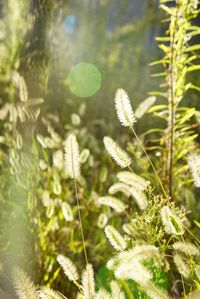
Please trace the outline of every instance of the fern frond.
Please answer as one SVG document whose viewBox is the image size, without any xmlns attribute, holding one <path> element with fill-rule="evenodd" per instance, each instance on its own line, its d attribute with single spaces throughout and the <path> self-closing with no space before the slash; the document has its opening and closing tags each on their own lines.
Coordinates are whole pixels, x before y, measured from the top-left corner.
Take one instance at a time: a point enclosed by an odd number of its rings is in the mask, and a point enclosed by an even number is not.
<svg viewBox="0 0 200 299">
<path fill-rule="evenodd" d="M 126 92 L 122 89 L 118 89 L 115 96 L 115 106 L 117 114 L 118 117 L 122 125 L 126 127 L 131 127 L 136 121 L 134 113 L 128 96 Z"/>
<path fill-rule="evenodd" d="M 126 241 L 125 240 L 121 235 L 113 226 L 109 225 L 107 227 L 106 225 L 105 232 L 106 236 L 110 242 L 113 247 L 118 251 L 122 251 L 126 249 L 127 245 Z"/>
<path fill-rule="evenodd" d="M 70 281 L 77 281 L 79 278 L 78 272 L 76 267 L 75 265 L 69 258 L 62 255 L 59 255 L 57 258 L 58 263 L 59 263 L 63 270 L 66 276 L 67 276 Z"/>
<path fill-rule="evenodd" d="M 128 167 L 131 163 L 131 159 L 125 151 L 121 149 L 115 141 L 111 138 L 107 136 L 103 139 L 106 150 L 109 154 L 121 168 L 125 168 Z"/>
<path fill-rule="evenodd" d="M 91 264 L 87 264 L 85 269 L 82 275 L 82 286 L 85 298 L 86 299 L 94 299 L 95 291 L 94 275 L 93 266 Z"/>
<path fill-rule="evenodd" d="M 66 170 L 69 176 L 74 179 L 78 177 L 80 173 L 80 159 L 79 148 L 76 137 L 74 134 L 70 134 L 66 140 L 65 143 L 65 164 Z"/>
</svg>

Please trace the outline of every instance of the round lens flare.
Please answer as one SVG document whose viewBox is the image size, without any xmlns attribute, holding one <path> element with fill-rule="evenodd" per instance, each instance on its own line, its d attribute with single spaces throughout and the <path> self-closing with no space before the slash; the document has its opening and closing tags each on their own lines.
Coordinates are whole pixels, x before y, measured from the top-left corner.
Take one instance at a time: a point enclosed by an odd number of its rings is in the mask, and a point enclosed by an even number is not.
<svg viewBox="0 0 200 299">
<path fill-rule="evenodd" d="M 100 89 L 101 85 L 101 74 L 99 70 L 94 65 L 87 63 L 80 63 L 71 68 L 67 78 L 67 83 L 70 90 L 74 95 L 81 97 L 90 97 L 92 96 Z"/>
</svg>

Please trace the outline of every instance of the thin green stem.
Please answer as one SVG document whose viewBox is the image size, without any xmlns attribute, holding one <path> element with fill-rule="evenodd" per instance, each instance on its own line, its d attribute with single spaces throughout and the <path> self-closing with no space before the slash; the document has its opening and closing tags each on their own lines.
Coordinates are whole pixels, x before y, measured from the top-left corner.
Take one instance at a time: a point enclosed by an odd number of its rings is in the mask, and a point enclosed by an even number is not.
<svg viewBox="0 0 200 299">
<path fill-rule="evenodd" d="M 83 229 L 82 221 L 80 209 L 79 197 L 78 196 L 77 186 L 76 179 L 74 179 L 74 184 L 75 194 L 78 210 L 79 223 L 81 232 L 83 247 L 85 258 L 86 264 L 88 264 L 88 260 L 86 248 L 85 243 L 85 241 Z"/>
<path fill-rule="evenodd" d="M 151 160 L 144 147 L 142 143 L 136 133 L 132 125 L 131 128 L 131 129 L 134 135 L 142 149 L 148 160 L 154 172 L 159 183 L 164 195 L 167 198 L 168 197 L 163 185 L 157 172 Z"/>
</svg>

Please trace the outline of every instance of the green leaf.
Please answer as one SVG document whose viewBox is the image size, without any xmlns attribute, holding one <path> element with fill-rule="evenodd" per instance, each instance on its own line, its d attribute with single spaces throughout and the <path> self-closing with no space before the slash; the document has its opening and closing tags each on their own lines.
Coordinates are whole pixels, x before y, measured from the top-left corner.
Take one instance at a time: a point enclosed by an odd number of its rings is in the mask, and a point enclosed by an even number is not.
<svg viewBox="0 0 200 299">
<path fill-rule="evenodd" d="M 187 48 L 186 51 L 187 52 L 193 51 L 200 50 L 200 44 L 196 45 L 194 45 Z"/>
<path fill-rule="evenodd" d="M 175 10 L 174 8 L 169 8 L 168 6 L 161 4 L 160 7 L 162 9 L 169 14 L 172 15 L 174 14 Z"/>
<path fill-rule="evenodd" d="M 163 72 L 159 73 L 151 74 L 151 77 L 165 77 L 166 76 L 166 72 Z"/>
<path fill-rule="evenodd" d="M 163 37 L 156 37 L 155 40 L 163 42 L 166 41 L 170 41 L 170 37 L 166 36 L 161 36 Z"/>
<path fill-rule="evenodd" d="M 200 65 L 195 65 L 191 66 L 187 68 L 187 72 L 192 72 L 193 71 L 200 70 Z"/>
<path fill-rule="evenodd" d="M 167 59 L 160 59 L 162 60 L 158 60 L 153 62 L 148 65 L 152 66 L 162 64 L 169 64 L 169 60 Z"/>
<path fill-rule="evenodd" d="M 149 113 L 155 112 L 158 111 L 165 109 L 167 109 L 167 105 L 156 105 L 154 106 L 149 109 Z"/>
<path fill-rule="evenodd" d="M 200 223 L 198 221 L 194 220 L 194 222 L 199 229 L 200 227 Z"/>
</svg>

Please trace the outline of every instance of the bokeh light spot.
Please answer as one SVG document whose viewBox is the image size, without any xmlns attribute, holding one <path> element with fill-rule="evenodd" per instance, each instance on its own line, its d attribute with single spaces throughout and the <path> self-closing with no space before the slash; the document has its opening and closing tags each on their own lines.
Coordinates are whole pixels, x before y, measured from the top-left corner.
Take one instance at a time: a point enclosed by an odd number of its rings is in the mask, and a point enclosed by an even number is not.
<svg viewBox="0 0 200 299">
<path fill-rule="evenodd" d="M 77 96 L 82 97 L 89 97 L 93 95 L 98 91 L 101 86 L 101 74 L 97 67 L 91 64 L 87 63 L 80 63 L 71 68 L 67 80 L 68 85 L 71 92 Z"/>
</svg>

